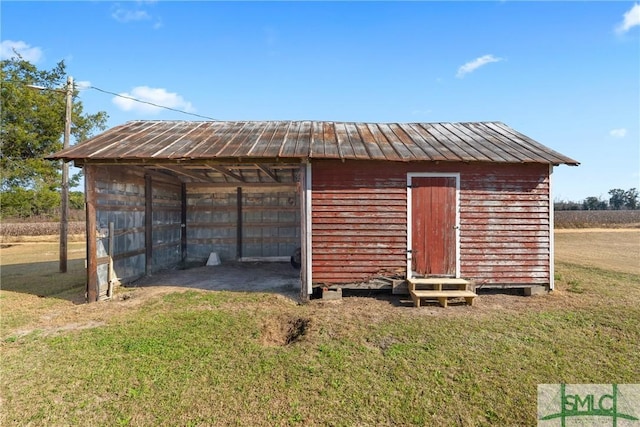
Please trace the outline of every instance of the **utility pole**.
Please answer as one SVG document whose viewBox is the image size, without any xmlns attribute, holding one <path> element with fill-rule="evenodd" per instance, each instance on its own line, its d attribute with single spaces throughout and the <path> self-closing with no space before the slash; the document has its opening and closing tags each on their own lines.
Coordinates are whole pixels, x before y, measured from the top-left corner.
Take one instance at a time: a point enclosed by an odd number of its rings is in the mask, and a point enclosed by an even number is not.
<svg viewBox="0 0 640 427">
<path fill-rule="evenodd" d="M 67 259 L 68 225 L 69 203 L 69 167 L 67 162 L 61 159 L 62 165 L 61 200 L 60 229 L 59 268 L 61 273 L 67 273 Z M 74 87 L 73 82 L 73 77 L 67 76 L 65 122 L 63 142 L 63 149 L 69 148 L 70 144 L 71 124 L 72 118 L 73 96 Z"/>
</svg>

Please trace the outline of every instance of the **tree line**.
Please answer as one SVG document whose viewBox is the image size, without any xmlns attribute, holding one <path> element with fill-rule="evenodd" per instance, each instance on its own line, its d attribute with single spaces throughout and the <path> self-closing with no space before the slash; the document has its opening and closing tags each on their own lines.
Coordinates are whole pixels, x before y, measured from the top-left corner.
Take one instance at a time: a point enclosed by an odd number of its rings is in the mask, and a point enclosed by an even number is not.
<svg viewBox="0 0 640 427">
<path fill-rule="evenodd" d="M 639 196 L 639 192 L 635 187 L 628 190 L 618 189 L 612 189 L 608 191 L 609 199 L 603 199 L 600 197 L 592 196 L 585 198 L 582 202 L 568 201 L 555 201 L 554 206 L 555 210 L 635 210 L 640 209 Z"/>
</svg>

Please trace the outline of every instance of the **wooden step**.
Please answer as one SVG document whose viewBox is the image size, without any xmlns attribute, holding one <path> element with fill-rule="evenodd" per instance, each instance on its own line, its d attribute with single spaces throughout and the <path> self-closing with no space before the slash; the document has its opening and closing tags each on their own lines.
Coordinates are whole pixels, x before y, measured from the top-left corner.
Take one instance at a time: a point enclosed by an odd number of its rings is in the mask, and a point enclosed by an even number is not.
<svg viewBox="0 0 640 427">
<path fill-rule="evenodd" d="M 471 282 L 464 279 L 456 278 L 447 278 L 441 277 L 439 278 L 413 278 L 407 279 L 408 287 L 409 291 L 421 288 L 428 287 L 432 290 L 442 291 L 444 286 L 448 288 L 453 287 L 459 290 L 467 290 L 468 286 Z"/>
<path fill-rule="evenodd" d="M 410 294 L 415 307 L 420 307 L 420 299 L 437 299 L 440 305 L 446 308 L 447 304 L 449 298 L 464 298 L 468 305 L 473 305 L 473 299 L 477 296 L 474 292 L 466 290 L 410 290 Z"/>
</svg>

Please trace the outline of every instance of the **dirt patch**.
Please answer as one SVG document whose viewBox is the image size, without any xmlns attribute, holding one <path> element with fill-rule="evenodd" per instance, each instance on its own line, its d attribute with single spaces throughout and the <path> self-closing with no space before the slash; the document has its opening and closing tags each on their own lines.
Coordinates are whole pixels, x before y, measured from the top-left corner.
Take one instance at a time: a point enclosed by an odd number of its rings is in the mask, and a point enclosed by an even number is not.
<svg viewBox="0 0 640 427">
<path fill-rule="evenodd" d="M 4 339 L 14 340 L 25 336 L 35 332 L 39 332 L 41 336 L 50 336 L 65 332 L 94 328 L 104 326 L 106 322 L 90 321 L 89 322 L 79 323 L 69 323 L 58 326 L 52 326 L 41 328 L 25 329 L 17 330 L 9 337 Z"/>
<path fill-rule="evenodd" d="M 292 344 L 301 340 L 307 332 L 310 326 L 311 320 L 308 318 L 304 318 L 292 316 L 282 315 L 265 319 L 262 326 L 262 343 L 267 346 L 284 346 Z"/>
</svg>

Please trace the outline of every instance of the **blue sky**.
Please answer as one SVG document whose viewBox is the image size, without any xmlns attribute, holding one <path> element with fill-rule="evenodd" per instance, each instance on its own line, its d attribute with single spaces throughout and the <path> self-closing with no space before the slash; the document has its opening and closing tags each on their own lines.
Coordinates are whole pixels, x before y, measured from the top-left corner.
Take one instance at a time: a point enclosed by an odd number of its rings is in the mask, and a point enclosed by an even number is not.
<svg viewBox="0 0 640 427">
<path fill-rule="evenodd" d="M 41 69 L 49 69 L 62 59 L 77 83 L 220 120 L 323 120 L 377 122 L 414 122 L 499 121 L 583 163 L 578 167 L 559 166 L 554 172 L 554 198 L 577 201 L 593 195 L 608 199 L 608 189 L 640 187 L 640 4 L 626 1 L 590 2 L 233 2 L 1 2 L 2 59 L 15 49 Z M 79 94 L 87 112 L 107 111 L 109 128 L 133 119 L 202 119 L 129 101 L 92 89 L 85 89 Z"/>
</svg>

